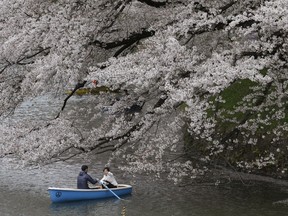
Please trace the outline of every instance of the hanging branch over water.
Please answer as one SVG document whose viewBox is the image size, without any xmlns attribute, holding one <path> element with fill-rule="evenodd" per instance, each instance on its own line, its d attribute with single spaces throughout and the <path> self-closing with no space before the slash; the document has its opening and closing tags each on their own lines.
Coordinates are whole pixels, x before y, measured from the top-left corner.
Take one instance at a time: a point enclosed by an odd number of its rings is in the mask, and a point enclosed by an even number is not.
<svg viewBox="0 0 288 216">
<path fill-rule="evenodd" d="M 114 151 L 120 148 L 124 145 L 128 143 L 132 134 L 134 132 L 142 130 L 145 125 L 145 117 L 148 115 L 153 115 L 156 113 L 152 112 L 147 112 L 141 120 L 134 124 L 127 130 L 123 133 L 118 135 L 119 136 L 107 136 L 101 137 L 97 139 L 95 144 L 94 145 L 87 148 L 80 147 L 70 146 L 53 156 L 51 157 L 54 158 L 59 158 L 60 161 L 65 161 L 83 153 L 87 153 L 93 151 L 96 153 L 94 154 L 99 154 L 110 151 Z M 167 97 L 158 100 L 154 106 L 153 110 L 160 107 L 164 104 Z M 151 123 L 150 121 L 150 126 L 145 128 L 143 133 L 147 133 L 153 126 L 158 121 L 156 117 Z M 75 149 L 78 150 L 78 151 L 64 158 L 60 158 L 60 156 L 64 154 L 71 149 Z M 119 141 L 120 143 L 116 146 L 110 143 L 113 141 Z M 88 140 L 82 137 L 81 142 L 82 143 Z"/>
<path fill-rule="evenodd" d="M 118 148 L 119 148 L 126 143 L 127 143 L 131 135 L 134 131 L 139 131 L 143 127 L 144 123 L 141 121 L 132 126 L 131 128 L 122 134 L 115 137 L 108 137 L 110 136 L 104 137 L 100 137 L 100 138 L 96 140 L 96 144 L 90 147 L 86 148 L 71 146 L 70 146 L 62 151 L 56 155 L 52 156 L 52 158 L 57 158 L 69 150 L 73 148 L 79 150 L 78 152 L 72 154 L 65 158 L 61 158 L 58 160 L 63 161 L 65 161 L 83 153 L 87 153 L 99 149 L 100 151 L 101 152 L 96 152 L 96 154 L 100 154 L 109 151 L 114 151 Z M 114 144 L 108 144 L 112 141 L 118 141 L 116 140 L 121 140 L 121 141 L 120 145 L 116 148 Z M 84 140 L 83 138 L 82 143 Z M 107 144 L 109 145 L 104 145 Z"/>
<path fill-rule="evenodd" d="M 84 87 L 84 86 L 87 82 L 88 81 L 84 81 L 82 82 L 77 84 L 73 90 L 64 100 L 63 106 L 62 106 L 61 110 L 55 118 L 55 119 L 59 118 L 60 114 L 64 109 L 69 98 L 79 89 L 83 87 Z"/>
</svg>

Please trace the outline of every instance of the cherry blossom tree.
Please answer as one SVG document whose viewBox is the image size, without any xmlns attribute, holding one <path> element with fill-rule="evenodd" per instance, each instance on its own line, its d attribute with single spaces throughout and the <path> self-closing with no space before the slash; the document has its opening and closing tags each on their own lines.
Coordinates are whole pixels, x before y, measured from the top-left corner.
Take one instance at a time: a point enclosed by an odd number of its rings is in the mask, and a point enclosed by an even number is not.
<svg viewBox="0 0 288 216">
<path fill-rule="evenodd" d="M 3 118 L 10 115 L 21 102 L 37 96 L 46 94 L 61 95 L 69 88 L 74 89 L 66 99 L 57 116 L 49 121 L 22 122 L 17 124 L 1 123 L 0 154 L 3 158 L 11 155 L 27 163 L 45 163 L 57 160 L 66 160 L 77 155 L 98 154 L 109 151 L 113 152 L 110 161 L 124 161 L 123 169 L 133 172 L 141 171 L 154 172 L 157 176 L 168 171 L 168 176 L 176 182 L 185 177 L 193 178 L 206 171 L 211 163 L 228 166 L 234 169 L 257 172 L 268 172 L 278 176 L 286 172 L 287 150 L 285 143 L 287 139 L 287 39 L 288 3 L 282 0 L 266 1 L 262 0 L 250 1 L 221 0 L 221 1 L 196 0 L 176 1 L 126 0 L 113 1 L 107 0 L 98 1 L 94 0 L 7 1 L 1 0 L 0 27 L 1 34 L 0 74 L 1 104 L 0 113 Z M 106 90 L 90 97 L 95 106 L 85 108 L 85 113 L 92 116 L 90 123 L 104 116 L 99 111 L 103 105 L 109 104 L 109 115 L 105 115 L 105 120 L 99 125 L 80 130 L 65 112 L 65 104 L 77 90 L 83 87 L 93 88 L 93 80 L 97 80 L 97 88 Z"/>
</svg>

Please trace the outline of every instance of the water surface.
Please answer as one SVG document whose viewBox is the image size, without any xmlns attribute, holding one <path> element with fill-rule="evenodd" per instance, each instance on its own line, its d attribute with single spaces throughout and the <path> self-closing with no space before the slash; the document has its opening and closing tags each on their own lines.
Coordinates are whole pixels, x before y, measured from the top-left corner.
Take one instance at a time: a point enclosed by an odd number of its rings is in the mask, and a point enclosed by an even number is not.
<svg viewBox="0 0 288 216">
<path fill-rule="evenodd" d="M 247 187 L 241 183 L 233 182 L 229 184 L 212 185 L 195 185 L 184 187 L 179 187 L 164 179 L 155 180 L 150 176 L 146 174 L 139 174 L 134 176 L 121 172 L 115 163 L 111 165 L 113 172 L 116 176 L 119 183 L 131 184 L 133 187 L 133 192 L 131 196 L 124 197 L 126 201 L 120 201 L 115 198 L 100 200 L 53 204 L 51 202 L 47 191 L 48 187 L 76 187 L 76 177 L 80 170 L 81 164 L 88 164 L 90 168 L 89 172 L 93 177 L 102 178 L 102 168 L 106 165 L 108 155 L 99 155 L 89 158 L 84 155 L 67 162 L 59 162 L 39 167 L 28 167 L 24 168 L 16 163 L 11 159 L 5 158 L 0 159 L 0 216 L 18 215 L 27 216 L 44 216 L 65 215 L 73 216 L 86 215 L 117 216 L 121 215 L 138 216 L 280 216 L 288 215 L 288 206 L 284 203 L 287 203 L 288 195 L 287 188 L 272 184 L 256 182 L 253 186 Z M 55 117 L 62 105 L 63 100 L 46 97 L 41 97 L 32 101 L 28 101 L 24 103 L 15 111 L 15 115 L 5 121 L 12 122 L 22 121 L 26 119 L 33 120 L 46 120 Z M 76 109 L 80 110 L 84 106 L 94 106 L 95 100 L 87 100 L 80 97 L 72 97 L 67 106 L 67 112 L 71 109 Z M 72 116 L 77 120 L 78 116 Z M 81 117 L 82 123 L 86 123 Z M 77 113 L 81 116 L 81 111 Z"/>
<path fill-rule="evenodd" d="M 114 172 L 119 183 L 127 183 L 133 185 L 133 192 L 131 196 L 122 197 L 126 200 L 121 202 L 116 198 L 112 198 L 100 200 L 82 201 L 55 204 L 51 203 L 47 189 L 49 186 L 58 187 L 75 187 L 76 183 L 76 177 L 79 171 L 80 164 L 75 163 L 71 164 L 64 162 L 60 162 L 33 169 L 29 168 L 13 168 L 12 163 L 2 158 L 0 172 L 0 203 L 1 215 L 21 215 L 26 216 L 47 215 L 109 215 L 114 216 L 123 214 L 133 216 L 139 215 L 148 216 L 182 216 L 184 215 L 191 216 L 274 216 L 287 215 L 288 206 L 284 205 L 275 205 L 274 203 L 288 198 L 287 190 L 280 187 L 280 186 L 257 182 L 252 186 L 248 187 L 236 182 L 228 184 L 215 186 L 195 185 L 184 187 L 178 187 L 164 180 L 152 180 L 146 175 L 138 175 L 134 176 L 125 175 L 115 167 Z M 90 173 L 93 177 L 102 177 L 101 169 L 104 164 L 92 162 Z"/>
</svg>

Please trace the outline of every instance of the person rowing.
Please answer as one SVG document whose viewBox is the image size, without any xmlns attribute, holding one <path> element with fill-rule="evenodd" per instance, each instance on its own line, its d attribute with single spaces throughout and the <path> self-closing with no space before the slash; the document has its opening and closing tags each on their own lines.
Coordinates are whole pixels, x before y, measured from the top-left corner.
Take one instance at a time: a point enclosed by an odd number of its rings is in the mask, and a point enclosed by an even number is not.
<svg viewBox="0 0 288 216">
<path fill-rule="evenodd" d="M 86 165 L 82 165 L 81 170 L 77 178 L 77 188 L 80 189 L 90 189 L 88 185 L 88 182 L 92 183 L 90 184 L 95 184 L 99 182 L 99 179 L 98 178 L 94 179 L 88 174 L 88 166 Z"/>
</svg>

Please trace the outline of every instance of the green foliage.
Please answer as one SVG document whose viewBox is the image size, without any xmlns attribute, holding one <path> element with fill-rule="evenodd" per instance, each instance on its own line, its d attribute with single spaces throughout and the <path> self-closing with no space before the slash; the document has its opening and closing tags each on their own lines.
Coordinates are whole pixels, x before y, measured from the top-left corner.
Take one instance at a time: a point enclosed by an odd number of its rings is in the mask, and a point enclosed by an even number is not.
<svg viewBox="0 0 288 216">
<path fill-rule="evenodd" d="M 74 93 L 78 95 L 78 96 L 87 95 L 85 94 L 99 95 L 101 93 L 105 93 L 109 92 L 113 93 L 117 93 L 117 90 L 114 91 L 112 90 L 108 87 L 104 86 L 99 86 L 101 87 L 89 88 L 83 88 L 79 89 Z M 65 94 L 69 94 L 73 91 L 70 90 L 65 92 L 67 93 Z"/>
<path fill-rule="evenodd" d="M 254 82 L 248 79 L 244 79 L 235 81 L 218 95 L 211 96 L 209 102 L 212 106 L 207 111 L 207 116 L 212 119 L 216 120 L 215 131 L 213 135 L 213 140 L 218 139 L 225 150 L 212 156 L 223 163 L 228 163 L 237 168 L 239 162 L 244 163 L 251 164 L 250 169 L 244 166 L 240 169 L 253 171 L 255 173 L 276 173 L 282 171 L 287 159 L 285 155 L 287 151 L 286 145 L 283 145 L 288 138 L 286 132 L 280 128 L 288 124 L 288 116 L 286 111 L 283 117 L 276 114 L 287 107 L 287 101 L 282 100 L 282 106 L 279 106 L 279 101 L 277 97 L 277 87 L 271 83 L 264 85 Z M 213 152 L 213 145 L 205 140 L 195 142 L 186 138 L 185 142 L 191 142 L 185 145 L 192 146 L 205 155 L 210 147 Z M 278 135 L 274 134 L 275 130 L 282 134 L 280 140 L 282 141 L 273 141 Z M 261 75 L 267 75 L 267 69 L 260 70 Z M 267 159 L 271 153 L 274 159 Z M 200 147 L 199 142 L 207 148 Z M 252 143 L 248 142 L 253 139 Z"/>
<path fill-rule="evenodd" d="M 266 119 L 270 119 L 268 124 L 259 123 L 258 130 L 259 134 L 260 134 L 268 130 L 270 131 L 277 127 L 277 126 L 286 122 L 288 123 L 288 115 L 281 119 L 274 119 L 273 116 L 280 109 L 276 102 L 271 104 L 270 106 L 265 106 L 265 109 L 254 111 L 258 109 L 256 109 L 267 96 L 277 90 L 272 85 L 264 95 L 265 87 L 252 81 L 248 79 L 244 79 L 242 80 L 237 80 L 224 90 L 218 95 L 210 97 L 210 104 L 214 107 L 207 110 L 207 116 L 215 118 L 218 124 L 218 129 L 223 132 L 235 127 L 241 123 L 257 118 L 262 120 Z M 259 72 L 263 73 L 267 73 L 267 69 L 264 69 Z M 282 102 L 285 103 L 287 106 L 287 102 Z"/>
<path fill-rule="evenodd" d="M 266 76 L 268 72 L 268 68 L 263 68 L 263 69 L 259 71 L 261 75 Z"/>
<path fill-rule="evenodd" d="M 186 111 L 184 110 L 188 107 L 187 103 L 183 102 L 177 107 L 180 111 Z"/>
<path fill-rule="evenodd" d="M 230 85 L 229 87 L 222 91 L 222 92 L 220 95 L 225 102 L 219 104 L 219 109 L 231 110 L 235 109 L 236 106 L 243 101 L 243 98 L 249 94 L 250 94 L 254 91 L 251 88 L 258 84 L 248 79 L 244 79 L 242 80 L 238 80 Z"/>
<path fill-rule="evenodd" d="M 214 107 L 207 110 L 207 116 L 215 118 L 218 124 L 218 129 L 223 132 L 235 127 L 237 124 L 239 122 L 246 118 L 247 113 L 242 110 L 236 111 L 236 109 L 244 103 L 244 97 L 252 93 L 253 93 L 253 88 L 258 84 L 248 79 L 244 79 L 242 80 L 238 80 L 233 83 L 228 87 L 222 91 L 219 95 L 210 97 L 210 104 Z M 254 104 L 250 104 L 251 107 Z"/>
</svg>

